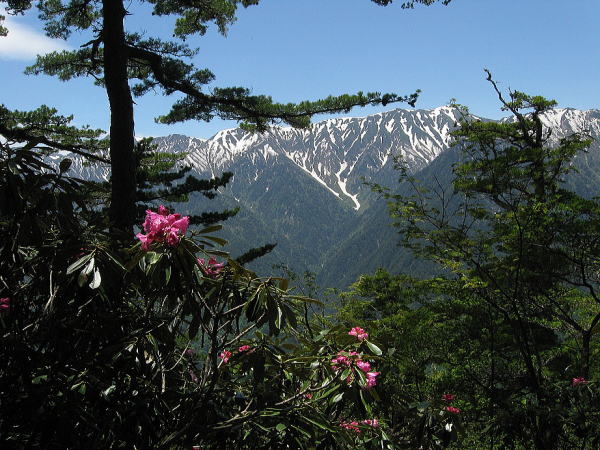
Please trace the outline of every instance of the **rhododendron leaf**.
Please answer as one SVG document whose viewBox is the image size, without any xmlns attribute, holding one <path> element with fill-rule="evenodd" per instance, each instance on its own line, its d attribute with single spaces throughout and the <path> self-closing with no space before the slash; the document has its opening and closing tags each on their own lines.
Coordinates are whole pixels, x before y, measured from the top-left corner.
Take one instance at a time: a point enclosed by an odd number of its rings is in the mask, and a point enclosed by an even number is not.
<svg viewBox="0 0 600 450">
<path fill-rule="evenodd" d="M 229 253 L 222 251 L 216 250 L 212 250 L 212 249 L 210 250 L 206 250 L 206 253 L 211 255 L 218 256 L 224 258 L 229 258 Z"/>
<path fill-rule="evenodd" d="M 32 384 L 39 384 L 42 382 L 47 380 L 48 376 L 46 375 L 40 375 L 40 376 L 33 378 L 31 381 Z"/>
<path fill-rule="evenodd" d="M 171 277 L 171 273 L 172 269 L 171 266 L 167 266 L 165 270 L 165 284 L 169 285 L 168 284 L 169 282 Z"/>
<path fill-rule="evenodd" d="M 259 297 L 254 297 L 248 304 L 246 311 L 246 316 L 249 321 L 253 321 L 257 320 L 259 316 L 259 312 L 260 302 L 258 298 Z"/>
<path fill-rule="evenodd" d="M 196 233 L 201 234 L 205 234 L 210 233 L 221 230 L 224 227 L 221 225 L 213 225 L 200 230 Z"/>
<path fill-rule="evenodd" d="M 92 256 L 91 254 L 84 256 L 76 261 L 68 267 L 66 272 L 68 276 L 82 267 L 89 261 Z"/>
<path fill-rule="evenodd" d="M 290 327 L 296 328 L 297 326 L 297 320 L 296 315 L 288 305 L 282 303 L 281 307 L 283 311 L 285 314 L 285 318 L 287 322 L 292 326 Z"/>
<path fill-rule="evenodd" d="M 102 392 L 102 395 L 107 398 L 110 394 L 116 390 L 116 385 L 112 385 L 106 389 Z"/>
<path fill-rule="evenodd" d="M 278 423 L 275 428 L 276 428 L 277 431 L 280 432 L 284 431 L 287 427 L 284 423 Z"/>
<path fill-rule="evenodd" d="M 126 267 L 118 260 L 117 260 L 115 256 L 114 256 L 110 253 L 111 252 L 105 251 L 106 256 L 108 256 L 118 267 L 124 271 L 127 271 Z"/>
<path fill-rule="evenodd" d="M 160 259 L 162 255 L 158 253 L 150 251 L 146 253 L 146 257 L 145 258 L 147 262 L 147 264 L 152 265 L 157 263 Z"/>
<path fill-rule="evenodd" d="M 92 289 L 96 289 L 100 286 L 101 282 L 101 276 L 99 271 L 96 267 L 94 270 L 94 275 L 92 280 L 89 285 L 90 288 Z"/>
<path fill-rule="evenodd" d="M 308 416 L 303 416 L 303 419 L 312 424 L 322 429 L 332 432 L 336 433 L 338 431 L 327 424 L 322 422 L 319 422 Z"/>
<path fill-rule="evenodd" d="M 373 414 L 371 406 L 367 401 L 365 398 L 364 394 L 365 392 L 364 390 L 360 390 L 359 392 L 359 396 L 364 407 L 368 415 L 368 416 L 372 416 Z"/>
<path fill-rule="evenodd" d="M 337 403 L 343 399 L 344 394 L 343 392 L 334 396 L 331 401 L 333 403 Z"/>
<path fill-rule="evenodd" d="M 368 347 L 374 354 L 378 356 L 382 355 L 382 350 L 377 346 L 371 342 L 369 341 L 365 341 Z"/>
<path fill-rule="evenodd" d="M 309 297 L 297 295 L 292 295 L 294 296 L 289 296 L 290 299 L 300 300 L 301 301 L 307 303 L 315 304 L 320 306 L 324 306 L 324 304 L 320 301 Z"/>
<path fill-rule="evenodd" d="M 324 392 L 320 394 L 320 397 L 327 397 L 340 388 L 340 386 L 338 385 L 334 385 L 334 386 L 330 388 Z M 324 380 L 324 385 L 325 385 L 330 382 L 330 380 L 326 380 L 328 379 Z"/>
<path fill-rule="evenodd" d="M 277 307 L 277 314 L 275 323 L 277 328 L 277 329 L 281 329 L 283 324 L 285 324 L 285 320 L 283 318 L 283 312 L 281 308 L 279 307 Z"/>
<path fill-rule="evenodd" d="M 288 279 L 282 278 L 279 282 L 279 289 L 283 291 L 287 291 L 289 286 L 289 281 Z"/>
<path fill-rule="evenodd" d="M 132 270 L 135 266 L 139 264 L 140 262 L 144 257 L 144 253 L 139 251 L 138 251 L 131 260 L 127 263 L 126 268 L 127 272 L 128 271 Z"/>
<path fill-rule="evenodd" d="M 375 401 L 379 402 L 382 400 L 375 389 L 371 389 L 368 391 L 371 396 L 372 396 Z"/>
<path fill-rule="evenodd" d="M 227 240 L 220 238 L 212 236 L 204 236 L 204 239 L 207 239 L 212 241 L 222 246 L 225 246 L 228 242 Z"/>
<path fill-rule="evenodd" d="M 87 275 L 91 274 L 94 268 L 95 264 L 95 259 L 92 257 L 87 265 L 82 271 L 85 275 Z"/>
</svg>

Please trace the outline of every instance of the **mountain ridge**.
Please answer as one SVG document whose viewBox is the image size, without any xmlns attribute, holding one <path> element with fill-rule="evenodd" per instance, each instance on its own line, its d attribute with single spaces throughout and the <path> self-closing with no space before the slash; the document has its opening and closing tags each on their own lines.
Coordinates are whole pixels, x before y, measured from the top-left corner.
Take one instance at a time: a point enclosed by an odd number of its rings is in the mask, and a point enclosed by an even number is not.
<svg viewBox="0 0 600 450">
<path fill-rule="evenodd" d="M 365 185 L 363 180 L 386 186 L 397 186 L 398 173 L 395 169 L 395 157 L 401 157 L 409 172 L 417 176 L 447 152 L 452 141 L 451 133 L 461 115 L 456 108 L 440 107 L 430 110 L 412 110 L 398 109 L 358 118 L 335 118 L 316 123 L 306 130 L 276 127 L 263 134 L 250 133 L 237 128 L 220 131 L 207 140 L 177 134 L 153 139 L 159 151 L 187 153 L 183 164 L 190 165 L 194 174 L 200 177 L 212 177 L 228 170 L 234 173 L 233 179 L 215 200 L 208 201 L 200 196 L 193 197 L 188 205 L 177 205 L 181 212 L 187 214 L 240 206 L 242 212 L 225 224 L 223 235 L 231 242 L 227 249 L 235 256 L 252 247 L 277 242 L 278 246 L 273 253 L 252 264 L 252 268 L 261 273 L 272 273 L 271 264 L 285 261 L 296 271 L 332 272 L 319 278 L 328 284 L 340 287 L 351 282 L 356 275 L 374 270 L 380 265 L 403 271 L 410 262 L 404 258 L 402 263 L 393 260 L 396 249 L 390 220 L 380 198 Z M 545 120 L 553 130 L 553 139 L 563 137 L 575 131 L 588 130 L 593 138 L 600 138 L 600 110 L 583 111 L 570 108 L 561 108 L 549 112 Z M 600 166 L 600 153 L 595 142 L 593 151 L 580 156 L 578 163 L 586 180 L 598 178 L 596 168 Z M 108 167 L 88 166 L 75 162 L 70 173 L 89 179 L 107 179 Z M 441 171 L 453 158 L 442 158 L 427 173 L 439 166 Z M 584 190 L 589 182 L 579 183 Z M 477 120 L 490 120 L 473 116 Z"/>
</svg>

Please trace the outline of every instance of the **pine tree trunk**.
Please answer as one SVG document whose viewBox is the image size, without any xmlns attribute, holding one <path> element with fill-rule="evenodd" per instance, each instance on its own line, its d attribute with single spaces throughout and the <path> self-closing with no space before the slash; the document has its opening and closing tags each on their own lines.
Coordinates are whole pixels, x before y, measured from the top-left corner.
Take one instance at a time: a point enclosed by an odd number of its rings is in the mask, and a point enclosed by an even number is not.
<svg viewBox="0 0 600 450">
<path fill-rule="evenodd" d="M 106 89 L 109 101 L 111 117 L 110 130 L 111 188 L 111 199 L 109 215 L 113 240 L 130 240 L 133 236 L 133 224 L 135 216 L 136 172 L 134 153 L 134 131 L 133 100 L 128 82 L 127 69 L 127 53 L 125 41 L 124 19 L 126 12 L 121 0 L 103 0 L 103 29 L 102 36 L 104 44 L 104 72 Z"/>
</svg>

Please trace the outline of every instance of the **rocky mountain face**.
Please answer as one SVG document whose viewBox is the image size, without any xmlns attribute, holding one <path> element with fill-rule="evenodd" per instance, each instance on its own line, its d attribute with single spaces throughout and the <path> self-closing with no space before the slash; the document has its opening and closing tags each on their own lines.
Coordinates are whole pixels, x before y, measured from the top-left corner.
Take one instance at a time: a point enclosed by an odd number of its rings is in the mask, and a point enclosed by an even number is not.
<svg viewBox="0 0 600 450">
<path fill-rule="evenodd" d="M 460 117 L 458 110 L 448 107 L 441 107 L 431 110 L 395 110 L 359 118 L 336 118 L 317 123 L 307 130 L 277 127 L 264 134 L 252 134 L 239 129 L 223 130 L 208 140 L 178 135 L 155 138 L 154 142 L 161 151 L 186 152 L 185 162 L 200 177 L 209 177 L 227 171 L 234 172 L 234 179 L 216 200 L 209 201 L 199 197 L 192 199 L 184 213 L 240 206 L 240 213 L 225 225 L 224 236 L 230 240 L 229 250 L 235 256 L 249 248 L 273 242 L 278 244 L 274 252 L 257 262 L 254 267 L 258 272 L 272 273 L 271 264 L 285 262 L 295 271 L 311 270 L 320 274 L 320 279 L 329 285 L 343 286 L 354 280 L 358 274 L 371 271 L 380 265 L 392 268 L 397 266 L 397 238 L 391 228 L 384 202 L 371 192 L 365 180 L 394 188 L 399 176 L 394 168 L 396 158 L 400 158 L 408 171 L 419 176 L 419 172 L 448 169 L 453 159 L 444 155 L 450 147 L 451 133 Z M 552 130 L 552 137 L 558 139 L 577 131 L 587 130 L 594 139 L 600 138 L 600 110 L 556 109 L 547 115 L 546 122 Z M 600 179 L 596 171 L 600 164 L 599 146 L 595 143 L 592 151 L 579 157 L 578 165 L 584 177 Z M 85 178 L 105 180 L 108 175 L 107 168 L 81 165 L 76 159 L 71 171 Z"/>
<path fill-rule="evenodd" d="M 277 127 L 264 134 L 249 133 L 239 129 L 224 130 L 207 140 L 177 135 L 158 138 L 154 141 L 161 150 L 189 153 L 185 161 L 202 176 L 210 176 L 233 168 L 236 180 L 232 185 L 233 192 L 245 188 L 241 183 L 255 182 L 280 166 L 295 167 L 318 183 L 328 192 L 358 212 L 368 204 L 370 193 L 361 180 L 379 180 L 387 178 L 393 173 L 393 158 L 400 155 L 414 172 L 426 166 L 449 145 L 450 139 L 449 133 L 459 118 L 456 110 L 446 106 L 429 111 L 420 110 L 412 111 L 399 109 L 361 118 L 336 118 L 317 123 L 307 130 Z"/>
</svg>

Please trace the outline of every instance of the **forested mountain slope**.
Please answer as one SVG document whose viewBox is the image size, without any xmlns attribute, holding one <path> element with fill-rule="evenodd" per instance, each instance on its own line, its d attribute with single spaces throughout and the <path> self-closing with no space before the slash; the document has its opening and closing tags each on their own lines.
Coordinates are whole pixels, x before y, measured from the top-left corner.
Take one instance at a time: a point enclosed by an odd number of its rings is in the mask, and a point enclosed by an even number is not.
<svg viewBox="0 0 600 450">
<path fill-rule="evenodd" d="M 241 212 L 225 224 L 224 237 L 230 241 L 228 250 L 236 256 L 251 247 L 272 243 L 278 244 L 273 252 L 252 265 L 259 272 L 270 270 L 272 264 L 283 262 L 298 273 L 307 270 L 319 273 L 319 279 L 324 285 L 342 287 L 355 280 L 357 276 L 382 266 L 394 271 L 402 270 L 417 274 L 430 271 L 430 265 L 415 262 L 412 256 L 398 246 L 399 238 L 392 227 L 385 202 L 364 184 L 364 180 L 407 193 L 407 186 L 398 185 L 398 172 L 394 169 L 396 157 L 400 157 L 409 172 L 427 183 L 438 182 L 451 191 L 451 168 L 460 156 L 458 149 L 450 150 L 451 133 L 460 117 L 458 110 L 446 106 L 430 110 L 396 110 L 360 118 L 336 118 L 317 123 L 307 130 L 276 127 L 264 134 L 254 134 L 238 129 L 223 130 L 208 140 L 178 135 L 154 138 L 160 151 L 186 152 L 185 162 L 199 177 L 210 177 L 231 170 L 235 177 L 214 201 L 195 196 L 182 212 L 187 213 L 238 207 Z M 552 139 L 559 139 L 576 131 L 586 130 L 596 141 L 589 152 L 576 158 L 577 172 L 567 181 L 580 193 L 593 196 L 600 192 L 600 154 L 597 140 L 600 135 L 600 110 L 581 111 L 567 108 L 554 110 L 546 116 L 546 123 L 552 130 Z M 76 157 L 71 170 L 88 179 L 107 179 L 107 168 L 84 165 Z"/>
</svg>

